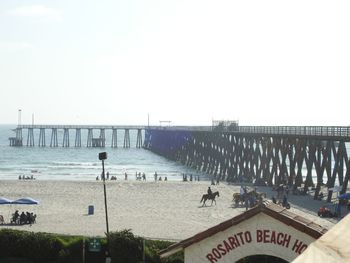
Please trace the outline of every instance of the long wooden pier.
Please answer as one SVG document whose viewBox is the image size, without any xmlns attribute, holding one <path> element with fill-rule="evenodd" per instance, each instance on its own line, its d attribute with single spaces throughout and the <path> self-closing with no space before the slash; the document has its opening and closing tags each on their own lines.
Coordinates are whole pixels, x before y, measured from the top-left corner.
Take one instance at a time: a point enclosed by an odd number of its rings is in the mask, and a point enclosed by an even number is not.
<svg viewBox="0 0 350 263">
<path fill-rule="evenodd" d="M 322 186 L 334 187 L 337 180 L 342 193 L 346 192 L 350 178 L 350 161 L 347 146 L 350 141 L 350 127 L 304 126 L 276 126 L 272 127 L 266 126 L 240 126 L 231 131 L 225 128 L 221 129 L 215 127 L 210 131 L 175 129 L 171 130 L 153 129 L 146 130 L 145 145 L 144 147 L 158 154 L 180 162 L 195 169 L 212 175 L 214 179 L 231 182 L 252 182 L 256 180 L 271 185 L 287 184 L 298 187 L 302 186 L 305 193 L 310 187 L 315 187 L 315 199 L 319 196 Z M 332 190 L 326 195 L 329 202 L 332 196 Z"/>
<path fill-rule="evenodd" d="M 280 135 L 294 137 L 304 137 L 323 139 L 341 140 L 350 141 L 350 126 L 241 126 L 229 127 L 207 126 L 169 126 L 165 127 L 161 126 L 124 125 L 18 125 L 15 130 L 15 136 L 9 138 L 10 146 L 27 146 L 32 147 L 36 146 L 34 130 L 39 130 L 39 135 L 37 141 L 37 146 L 42 147 L 47 146 L 46 139 L 47 134 L 46 130 L 51 130 L 51 134 L 49 147 L 68 147 L 72 146 L 77 147 L 82 147 L 82 131 L 87 131 L 87 136 L 86 147 L 105 147 L 107 138 L 105 132 L 111 130 L 111 147 L 118 147 L 118 130 L 123 132 L 124 139 L 123 144 L 124 148 L 130 148 L 130 131 L 135 130 L 137 133 L 136 147 L 139 148 L 143 146 L 143 132 L 149 129 L 167 130 L 172 131 L 176 130 L 183 131 L 204 131 L 216 133 L 225 133 L 267 135 L 276 136 Z M 75 130 L 75 138 L 73 146 L 70 139 L 70 131 Z M 23 130 L 27 131 L 27 136 L 26 143 L 23 142 Z M 59 143 L 58 135 L 58 131 L 63 132 L 63 137 Z M 95 136 L 93 132 L 97 130 L 99 135 Z"/>
<path fill-rule="evenodd" d="M 291 182 L 295 186 L 304 185 L 304 192 L 310 187 L 316 187 L 315 198 L 319 195 L 322 186 L 334 187 L 336 180 L 341 187 L 341 194 L 346 191 L 350 177 L 350 161 L 346 144 L 350 142 L 350 127 L 346 126 L 209 126 L 174 126 L 168 127 L 150 126 L 114 125 L 112 126 L 100 125 L 18 125 L 15 130 L 16 136 L 9 138 L 11 146 L 23 146 L 23 131 L 27 132 L 26 146 L 35 147 L 35 133 L 38 137 L 37 146 L 46 147 L 46 130 L 51 130 L 50 147 L 71 147 L 70 134 L 71 130 L 75 131 L 74 147 L 82 147 L 82 130 L 86 133 L 86 147 L 106 147 L 106 130 L 110 135 L 110 147 L 118 147 L 117 140 L 119 129 L 123 134 L 123 148 L 130 148 L 130 130 L 137 131 L 136 148 L 142 147 L 172 160 L 176 160 L 203 172 L 210 174 L 220 180 L 231 182 L 260 180 L 272 185 Z M 328 192 L 328 202 L 331 198 L 333 192 Z M 62 140 L 59 145 L 59 132 Z M 93 134 L 97 129 L 98 135 Z M 317 179 L 314 183 L 315 174 Z"/>
<path fill-rule="evenodd" d="M 78 147 L 82 147 L 82 132 L 86 132 L 87 136 L 86 143 L 86 147 L 106 147 L 106 131 L 111 131 L 111 141 L 110 145 L 114 148 L 118 147 L 118 131 L 122 131 L 124 137 L 123 148 L 130 148 L 130 131 L 135 130 L 137 133 L 136 148 L 141 148 L 143 144 L 143 137 L 141 132 L 145 130 L 145 126 L 129 125 L 116 125 L 112 126 L 108 125 L 18 125 L 14 130 L 16 134 L 15 137 L 10 137 L 10 146 L 25 146 L 32 147 L 36 146 L 43 147 L 49 146 L 46 143 L 47 130 L 51 130 L 51 133 L 49 147 L 72 147 L 70 146 Z M 71 131 L 75 131 L 75 136 L 74 143 L 72 146 L 71 135 Z M 25 145 L 23 141 L 23 134 L 26 130 L 27 138 Z M 60 142 L 58 136 L 59 133 L 63 133 L 62 139 Z M 35 142 L 35 137 L 38 133 L 37 144 Z M 33 132 L 37 129 L 37 133 Z M 96 137 L 96 130 L 98 134 Z"/>
</svg>

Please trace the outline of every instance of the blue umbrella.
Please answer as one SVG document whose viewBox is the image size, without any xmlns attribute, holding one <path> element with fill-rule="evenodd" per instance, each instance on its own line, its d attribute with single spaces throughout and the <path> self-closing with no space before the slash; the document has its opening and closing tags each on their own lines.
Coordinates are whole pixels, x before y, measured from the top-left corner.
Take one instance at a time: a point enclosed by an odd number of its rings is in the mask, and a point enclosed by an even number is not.
<svg viewBox="0 0 350 263">
<path fill-rule="evenodd" d="M 350 193 L 346 193 L 344 194 L 340 195 L 339 194 L 338 199 L 345 199 L 349 200 L 350 198 Z"/>
<path fill-rule="evenodd" d="M 16 200 L 11 203 L 14 204 L 26 204 L 28 205 L 32 204 L 36 204 L 40 203 L 36 200 L 32 198 L 28 197 L 24 198 L 21 198 Z"/>
<path fill-rule="evenodd" d="M 0 204 L 11 204 L 13 201 L 4 197 L 0 197 Z"/>
</svg>

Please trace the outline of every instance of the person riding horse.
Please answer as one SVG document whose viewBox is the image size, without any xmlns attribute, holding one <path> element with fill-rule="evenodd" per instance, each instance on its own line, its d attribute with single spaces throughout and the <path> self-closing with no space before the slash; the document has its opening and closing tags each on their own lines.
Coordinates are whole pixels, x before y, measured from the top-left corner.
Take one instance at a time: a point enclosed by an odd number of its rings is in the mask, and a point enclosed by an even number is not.
<svg viewBox="0 0 350 263">
<path fill-rule="evenodd" d="M 209 185 L 207 192 L 208 196 L 211 197 L 212 195 L 212 191 Z"/>
<path fill-rule="evenodd" d="M 213 201 L 216 205 L 216 201 L 215 199 L 217 195 L 219 198 L 219 192 L 217 191 L 213 193 L 211 191 L 210 186 L 208 189 L 208 194 L 203 194 L 202 199 L 201 198 L 200 203 L 203 202 L 203 203 L 202 207 L 203 206 L 207 205 L 205 204 L 207 200 L 211 200 L 211 206 L 213 203 Z"/>
</svg>

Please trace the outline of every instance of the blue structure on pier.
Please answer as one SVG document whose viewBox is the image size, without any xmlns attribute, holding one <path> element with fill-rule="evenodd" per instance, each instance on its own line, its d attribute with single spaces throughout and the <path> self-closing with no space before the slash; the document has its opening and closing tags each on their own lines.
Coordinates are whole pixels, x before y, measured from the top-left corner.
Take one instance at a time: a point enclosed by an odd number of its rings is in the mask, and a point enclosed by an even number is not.
<svg viewBox="0 0 350 263">
<path fill-rule="evenodd" d="M 154 129 L 145 129 L 145 140 L 144 147 L 156 153 L 171 159 L 175 159 L 175 155 L 177 151 L 181 150 L 191 140 L 193 136 L 191 131 L 181 130 L 176 130 Z"/>
</svg>

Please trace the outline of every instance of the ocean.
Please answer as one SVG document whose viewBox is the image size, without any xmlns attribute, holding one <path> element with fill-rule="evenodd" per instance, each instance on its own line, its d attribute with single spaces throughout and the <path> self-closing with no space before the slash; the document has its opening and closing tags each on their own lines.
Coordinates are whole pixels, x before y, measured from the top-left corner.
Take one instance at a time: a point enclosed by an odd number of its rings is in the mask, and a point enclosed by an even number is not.
<svg viewBox="0 0 350 263">
<path fill-rule="evenodd" d="M 130 131 L 130 148 L 123 148 L 123 131 L 118 132 L 118 148 L 114 148 L 110 147 L 110 141 L 111 135 L 106 132 L 106 147 L 102 148 L 98 148 L 86 147 L 87 135 L 82 130 L 82 147 L 78 148 L 74 147 L 75 132 L 71 131 L 70 140 L 74 145 L 68 148 L 58 147 L 38 147 L 39 134 L 39 130 L 34 130 L 35 147 L 9 147 L 9 137 L 15 137 L 15 133 L 12 129 L 16 129 L 16 125 L 0 125 L 0 180 L 10 180 L 17 179 L 21 175 L 29 176 L 33 175 L 37 180 L 96 180 L 96 177 L 101 175 L 102 169 L 102 164 L 98 157 L 99 152 L 107 152 L 107 160 L 105 160 L 105 170 L 110 176 L 116 176 L 118 180 L 124 180 L 125 171 L 128 175 L 128 180 L 136 180 L 136 173 L 145 173 L 147 180 L 154 180 L 154 173 L 163 178 L 167 176 L 168 180 L 175 181 L 181 181 L 183 178 L 183 174 L 192 175 L 200 178 L 200 180 L 209 180 L 208 176 L 193 169 L 176 162 L 171 161 L 142 148 L 136 148 L 136 132 Z M 46 145 L 50 145 L 51 129 L 46 132 Z M 62 146 L 63 132 L 58 131 L 58 143 Z M 26 145 L 27 139 L 27 131 L 23 129 L 23 144 Z"/>
</svg>

